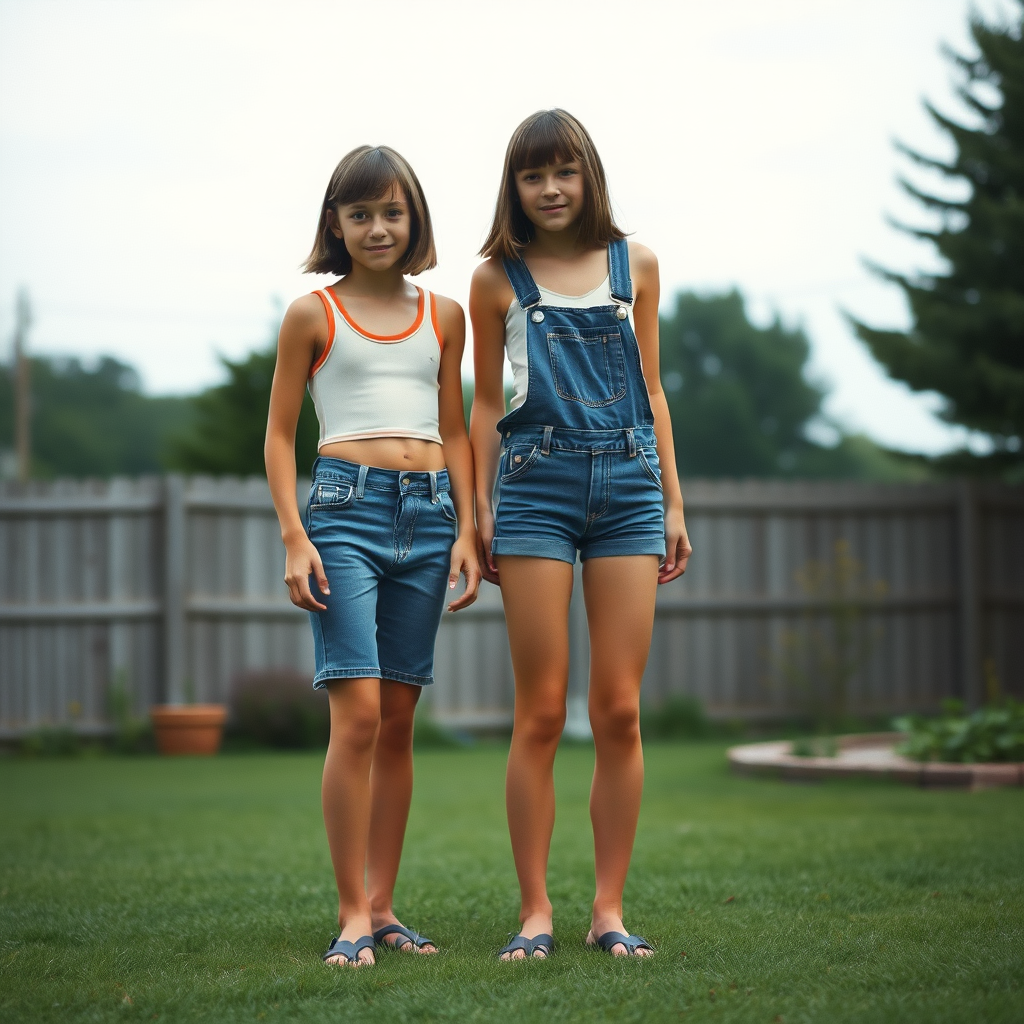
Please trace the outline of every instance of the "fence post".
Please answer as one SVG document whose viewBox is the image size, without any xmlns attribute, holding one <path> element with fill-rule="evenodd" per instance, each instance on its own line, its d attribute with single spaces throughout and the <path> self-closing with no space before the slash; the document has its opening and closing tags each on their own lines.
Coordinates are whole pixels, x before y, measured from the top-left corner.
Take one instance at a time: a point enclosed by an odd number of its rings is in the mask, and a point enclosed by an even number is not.
<svg viewBox="0 0 1024 1024">
<path fill-rule="evenodd" d="M 960 671 L 962 696 L 969 708 L 977 708 L 982 702 L 979 632 L 979 559 L 978 512 L 976 488 L 970 480 L 959 481 L 957 493 L 958 571 L 958 608 L 960 643 Z"/>
<path fill-rule="evenodd" d="M 171 704 L 185 703 L 185 611 L 184 607 L 185 537 L 184 478 L 179 474 L 169 474 L 165 477 L 164 500 L 164 613 L 163 617 L 164 675 L 164 699 Z"/>
</svg>

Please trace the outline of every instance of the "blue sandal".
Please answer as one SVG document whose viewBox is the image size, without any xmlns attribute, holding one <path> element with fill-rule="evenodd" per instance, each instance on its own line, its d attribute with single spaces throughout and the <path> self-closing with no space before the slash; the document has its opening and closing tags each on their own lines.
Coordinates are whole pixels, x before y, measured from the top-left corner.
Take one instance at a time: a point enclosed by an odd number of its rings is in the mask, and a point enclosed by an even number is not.
<svg viewBox="0 0 1024 1024">
<path fill-rule="evenodd" d="M 643 937 L 636 935 L 627 935 L 620 932 L 610 931 L 596 937 L 596 941 L 588 944 L 592 947 L 598 947 L 603 951 L 611 953 L 612 948 L 618 943 L 625 947 L 627 956 L 637 956 L 637 949 L 646 949 L 654 953 L 654 948 Z"/>
<path fill-rule="evenodd" d="M 399 951 L 406 942 L 411 942 L 414 950 L 419 950 L 426 945 L 432 945 L 437 949 L 436 943 L 422 935 L 398 924 L 389 924 L 373 932 L 372 938 L 375 945 Z M 386 942 L 385 937 L 391 934 L 397 934 L 402 936 L 402 940 L 397 942 Z M 405 950 L 410 953 L 413 950 Z"/>
<path fill-rule="evenodd" d="M 554 941 L 550 934 L 543 933 L 531 938 L 520 935 L 515 935 L 508 944 L 501 949 L 498 954 L 499 959 L 506 953 L 511 953 L 516 950 L 523 949 L 526 959 L 534 959 L 534 950 L 539 949 L 544 953 L 543 957 L 536 959 L 547 959 L 553 953 Z"/>
<path fill-rule="evenodd" d="M 340 955 L 346 957 L 346 961 L 342 964 L 336 964 L 331 966 L 344 966 L 348 965 L 359 966 L 367 966 L 371 965 L 359 960 L 359 952 L 364 949 L 374 949 L 374 939 L 368 935 L 361 937 L 354 942 L 340 939 L 340 936 L 334 939 L 322 958 L 325 962 L 332 956 Z"/>
</svg>

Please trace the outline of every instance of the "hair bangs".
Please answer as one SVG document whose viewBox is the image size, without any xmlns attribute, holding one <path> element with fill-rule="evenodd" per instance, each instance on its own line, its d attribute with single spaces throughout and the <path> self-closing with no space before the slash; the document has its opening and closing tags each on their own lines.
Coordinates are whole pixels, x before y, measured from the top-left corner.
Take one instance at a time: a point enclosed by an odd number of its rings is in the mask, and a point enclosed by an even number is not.
<svg viewBox="0 0 1024 1024">
<path fill-rule="evenodd" d="M 578 131 L 558 110 L 540 112 L 523 124 L 512 141 L 508 162 L 514 173 L 524 169 L 564 163 L 582 159 L 584 155 Z"/>
<path fill-rule="evenodd" d="M 345 173 L 338 175 L 334 185 L 334 192 L 327 198 L 331 205 L 343 205 L 366 201 L 384 200 L 391 192 L 408 193 L 408 188 L 402 170 L 383 147 L 366 148 L 350 164 Z"/>
</svg>

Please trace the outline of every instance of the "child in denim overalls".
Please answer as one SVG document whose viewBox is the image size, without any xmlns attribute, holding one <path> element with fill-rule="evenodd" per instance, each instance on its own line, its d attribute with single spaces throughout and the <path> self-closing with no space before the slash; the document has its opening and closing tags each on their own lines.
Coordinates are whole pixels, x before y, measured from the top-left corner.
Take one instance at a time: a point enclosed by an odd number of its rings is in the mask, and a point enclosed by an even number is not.
<svg viewBox="0 0 1024 1024">
<path fill-rule="evenodd" d="M 521 895 L 520 933 L 498 954 L 504 959 L 549 955 L 553 949 L 552 907 L 546 892 L 546 870 L 554 817 L 553 761 L 565 718 L 568 675 L 568 612 L 576 554 L 580 552 L 591 645 L 589 709 L 597 756 L 590 803 L 595 842 L 596 891 L 587 942 L 616 955 L 652 956 L 653 946 L 623 926 L 622 896 L 636 829 L 644 776 L 639 729 L 639 692 L 652 634 L 656 588 L 683 573 L 689 554 L 667 405 L 659 381 L 657 259 L 641 245 L 629 245 L 612 220 L 603 167 L 587 132 L 570 114 L 556 109 L 533 115 L 517 128 L 508 149 L 495 217 L 471 291 L 476 386 L 471 425 L 477 484 L 476 509 L 484 576 L 501 586 L 516 682 L 515 721 L 506 782 L 508 820 Z M 515 389 L 511 412 L 505 414 L 502 368 L 506 351 L 512 365 Z"/>
</svg>

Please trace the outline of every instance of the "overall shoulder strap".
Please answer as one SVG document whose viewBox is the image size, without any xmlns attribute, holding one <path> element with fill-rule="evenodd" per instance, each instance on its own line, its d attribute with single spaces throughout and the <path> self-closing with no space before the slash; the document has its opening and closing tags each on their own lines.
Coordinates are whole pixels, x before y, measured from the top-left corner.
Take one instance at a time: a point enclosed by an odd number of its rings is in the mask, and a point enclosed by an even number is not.
<svg viewBox="0 0 1024 1024">
<path fill-rule="evenodd" d="M 541 294 L 525 262 L 520 257 L 514 260 L 506 258 L 503 261 L 503 267 L 514 290 L 518 301 L 522 309 L 526 310 L 540 303 L 541 299 Z"/>
<path fill-rule="evenodd" d="M 609 265 L 610 291 L 612 299 L 630 306 L 633 302 L 633 294 L 629 268 L 628 245 L 626 239 L 616 239 L 609 243 L 608 251 Z"/>
</svg>

